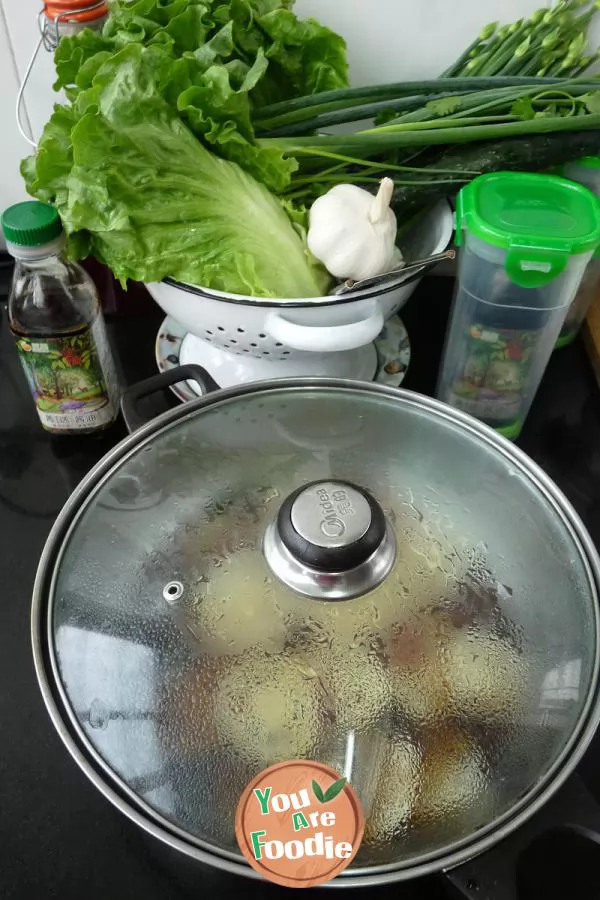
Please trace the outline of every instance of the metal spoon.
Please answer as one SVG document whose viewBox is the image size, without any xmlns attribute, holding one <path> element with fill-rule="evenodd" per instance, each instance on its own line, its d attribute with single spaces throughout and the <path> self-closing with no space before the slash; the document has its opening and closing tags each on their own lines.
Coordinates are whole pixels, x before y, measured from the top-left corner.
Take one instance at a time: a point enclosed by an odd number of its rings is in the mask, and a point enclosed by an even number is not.
<svg viewBox="0 0 600 900">
<path fill-rule="evenodd" d="M 444 260 L 453 260 L 456 256 L 456 252 L 453 248 L 449 250 L 409 263 L 388 272 L 375 276 L 357 281 L 348 280 L 337 286 L 331 291 L 331 295 L 342 295 L 359 291 L 371 287 L 378 286 L 392 280 L 398 276 L 417 269 L 428 268 Z"/>
</svg>

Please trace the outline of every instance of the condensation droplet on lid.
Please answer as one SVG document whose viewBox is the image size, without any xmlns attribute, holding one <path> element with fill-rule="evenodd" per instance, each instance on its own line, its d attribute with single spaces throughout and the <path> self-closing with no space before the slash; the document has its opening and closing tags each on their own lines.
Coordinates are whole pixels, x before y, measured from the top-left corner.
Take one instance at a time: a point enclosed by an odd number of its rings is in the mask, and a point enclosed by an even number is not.
<svg viewBox="0 0 600 900">
<path fill-rule="evenodd" d="M 103 730 L 107 728 L 110 716 L 109 717 L 109 712 L 104 703 L 98 699 L 94 699 L 90 705 L 88 718 L 90 726 L 95 729 Z"/>
<path fill-rule="evenodd" d="M 192 627 L 192 626 L 186 623 L 186 627 L 185 625 L 187 631 L 195 641 L 200 641 L 201 639 L 200 637 Z"/>
</svg>

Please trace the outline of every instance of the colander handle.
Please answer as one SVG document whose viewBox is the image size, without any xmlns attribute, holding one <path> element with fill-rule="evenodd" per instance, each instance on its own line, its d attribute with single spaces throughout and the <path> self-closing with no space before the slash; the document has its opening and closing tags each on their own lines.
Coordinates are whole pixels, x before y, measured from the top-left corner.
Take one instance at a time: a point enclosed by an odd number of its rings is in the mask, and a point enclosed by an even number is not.
<svg viewBox="0 0 600 900">
<path fill-rule="evenodd" d="M 154 417 L 145 415 L 139 411 L 139 401 L 182 381 L 193 380 L 199 384 L 204 395 L 220 389 L 218 385 L 206 370 L 196 364 L 187 364 L 160 373 L 127 388 L 121 396 L 121 408 L 124 420 L 130 434 L 149 422 Z"/>
<path fill-rule="evenodd" d="M 272 311 L 267 314 L 264 326 L 265 330 L 272 338 L 288 347 L 296 350 L 312 352 L 332 352 L 353 350 L 370 343 L 378 337 L 384 326 L 384 317 L 378 302 L 374 301 L 370 315 L 366 318 L 353 323 L 340 325 L 314 326 L 302 325 L 291 321 L 279 312 Z"/>
</svg>

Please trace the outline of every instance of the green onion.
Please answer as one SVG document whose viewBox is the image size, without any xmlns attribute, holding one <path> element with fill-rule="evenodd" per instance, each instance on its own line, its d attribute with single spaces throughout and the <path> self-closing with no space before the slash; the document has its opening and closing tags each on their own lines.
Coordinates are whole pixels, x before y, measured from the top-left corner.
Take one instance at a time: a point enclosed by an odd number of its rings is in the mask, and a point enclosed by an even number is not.
<svg viewBox="0 0 600 900">
<path fill-rule="evenodd" d="M 443 146 L 474 144 L 517 146 L 519 137 L 538 142 L 541 152 L 546 149 L 545 136 L 554 134 L 552 157 L 562 157 L 557 148 L 568 141 L 559 135 L 571 133 L 570 146 L 581 147 L 594 141 L 583 137 L 588 132 L 600 133 L 600 115 L 594 112 L 595 100 L 582 95 L 600 93 L 600 78 L 584 74 L 599 55 L 585 55 L 588 28 L 600 0 L 559 0 L 550 8 L 540 8 L 527 18 L 499 27 L 497 22 L 487 25 L 440 78 L 332 91 L 271 105 L 254 111 L 253 121 L 259 144 L 297 158 L 299 168 L 285 196 L 306 202 L 341 181 L 374 186 L 385 170 L 401 189 L 414 187 L 413 206 L 421 188 L 425 196 L 436 196 L 436 184 L 449 184 L 456 188 L 479 172 L 461 171 L 456 161 L 463 152 L 450 153 L 452 172 L 444 168 L 447 156 Z M 335 125 L 383 119 L 385 123 L 350 134 L 322 134 L 323 130 Z M 438 161 L 439 169 L 430 168 Z"/>
<path fill-rule="evenodd" d="M 347 165 L 356 166 L 367 166 L 374 171 L 380 170 L 387 171 L 407 172 L 422 173 L 422 167 L 410 167 L 393 164 L 388 162 L 382 163 L 362 159 L 332 152 L 324 152 L 320 151 L 317 155 L 323 158 L 340 161 Z M 435 174 L 456 174 L 455 170 L 441 169 L 433 167 L 428 167 L 428 172 Z M 322 174 L 328 174 L 333 168 L 338 169 L 336 165 L 323 171 Z M 471 175 L 475 175 L 479 172 L 465 170 L 465 174 Z M 306 154 L 311 155 L 308 150 Z"/>
<path fill-rule="evenodd" d="M 421 130 L 399 130 L 397 125 L 390 131 L 373 130 L 352 135 L 326 135 L 315 137 L 268 139 L 259 140 L 258 145 L 266 147 L 275 146 L 288 155 L 302 155 L 304 150 L 312 154 L 322 151 L 339 150 L 350 155 L 363 157 L 406 146 L 422 146 L 425 141 L 428 145 L 467 143 L 473 141 L 498 139 L 508 137 L 555 132 L 581 131 L 600 128 L 600 114 L 592 114 L 579 117 L 553 117 L 476 125 L 470 119 L 460 120 L 463 124 L 459 124 L 455 121 L 440 128 L 428 130 L 426 134 Z"/>
<path fill-rule="evenodd" d="M 518 120 L 520 116 L 506 115 L 491 116 L 452 118 L 437 119 L 420 122 L 401 123 L 390 125 L 380 126 L 376 128 L 364 130 L 356 134 L 377 136 L 392 133 L 398 134 L 404 132 L 412 133 L 442 129 L 450 130 L 464 126 L 486 125 L 490 123 Z"/>
<path fill-rule="evenodd" d="M 413 121 L 425 121 L 440 118 L 442 114 L 436 110 L 434 101 L 454 98 L 456 103 L 452 108 L 451 114 L 455 115 L 458 111 L 471 115 L 475 112 L 509 104 L 520 97 L 532 95 L 544 87 L 546 91 L 554 90 L 558 92 L 569 90 L 574 96 L 600 88 L 600 83 L 589 79 L 563 79 L 559 80 L 525 81 L 525 86 L 517 88 L 512 87 L 466 93 L 451 92 L 403 98 L 393 101 L 384 101 L 374 104 L 365 104 L 331 113 L 326 113 L 288 126 L 268 127 L 270 123 L 260 121 L 256 123 L 257 134 L 262 137 L 285 137 L 305 134 L 338 124 L 374 118 L 382 112 L 407 111 L 385 124 L 402 124 Z"/>
<path fill-rule="evenodd" d="M 440 95 L 431 94 L 429 95 L 417 95 L 413 97 L 403 97 L 338 109 L 322 113 L 310 119 L 304 119 L 293 124 L 273 127 L 272 123 L 277 120 L 266 121 L 258 120 L 256 124 L 257 133 L 266 132 L 273 136 L 300 134 L 350 122 L 374 118 L 383 113 L 407 111 L 420 108 L 430 100 Z"/>
<path fill-rule="evenodd" d="M 443 78 L 372 86 L 360 88 L 350 88 L 324 92 L 282 102 L 263 107 L 255 111 L 253 118 L 255 122 L 263 124 L 272 119 L 276 119 L 275 126 L 301 120 L 293 118 L 293 113 L 311 109 L 310 118 L 322 111 L 326 112 L 355 105 L 420 94 L 442 93 L 448 91 L 464 91 L 489 89 L 555 83 L 562 79 L 527 78 L 511 77 L 462 78 Z"/>
<path fill-rule="evenodd" d="M 476 52 L 487 38 L 483 38 L 480 36 L 466 49 L 459 59 L 442 74 L 442 77 L 453 77 L 459 75 L 463 67 Z"/>
</svg>

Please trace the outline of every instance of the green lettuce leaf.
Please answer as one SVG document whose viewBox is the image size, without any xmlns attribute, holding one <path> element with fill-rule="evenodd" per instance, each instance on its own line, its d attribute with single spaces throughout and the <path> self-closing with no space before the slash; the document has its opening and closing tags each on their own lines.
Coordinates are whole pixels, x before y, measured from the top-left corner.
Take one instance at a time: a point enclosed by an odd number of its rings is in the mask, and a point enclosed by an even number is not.
<svg viewBox="0 0 600 900">
<path fill-rule="evenodd" d="M 349 83 L 345 41 L 341 37 L 313 19 L 299 20 L 292 11 L 293 0 L 173 0 L 169 3 L 164 0 L 113 0 L 110 14 L 101 35 L 89 29 L 61 41 L 55 55 L 57 74 L 56 88 L 86 87 L 89 82 L 78 85 L 80 68 L 97 53 L 117 51 L 128 43 L 157 44 L 169 49 L 175 59 L 192 53 L 201 72 L 216 64 L 227 64 L 231 73 L 254 71 L 254 83 L 249 88 L 251 105 L 257 106 L 319 91 L 345 87 Z"/>
<path fill-rule="evenodd" d="M 31 194 L 56 205 L 65 223 L 74 257 L 91 248 L 122 279 L 154 280 L 169 276 L 221 289 L 264 296 L 314 296 L 323 292 L 329 278 L 306 250 L 306 211 L 276 200 L 268 191 L 284 194 L 299 164 L 271 145 L 255 140 L 251 111 L 262 104 L 348 84 L 344 40 L 314 20 L 300 21 L 292 12 L 293 0 L 113 0 L 109 17 L 100 34 L 89 29 L 62 39 L 56 52 L 57 88 L 64 90 L 72 105 L 56 109 L 46 128 L 35 158 L 25 161 L 22 170 Z"/>
<path fill-rule="evenodd" d="M 262 16 L 276 9 L 292 9 L 295 3 L 295 0 L 249 0 L 249 4 L 256 16 Z"/>
<path fill-rule="evenodd" d="M 81 92 L 72 108 L 57 107 L 44 132 L 36 157 L 22 164 L 29 192 L 56 205 L 71 242 L 71 252 L 78 255 L 84 246 L 106 263 L 120 280 L 158 281 L 166 277 L 221 290 L 261 297 L 317 297 L 326 292 L 330 277 L 308 252 L 299 212 L 293 225 L 281 203 L 259 182 L 237 165 L 213 154 L 195 137 L 163 95 L 161 87 L 170 59 L 161 47 L 130 42 L 99 67 L 91 88 Z"/>
<path fill-rule="evenodd" d="M 348 86 L 348 66 L 344 39 L 314 19 L 300 20 L 289 10 L 277 8 L 258 19 L 260 27 L 272 40 L 271 46 L 265 51 L 268 59 L 274 61 L 287 78 L 287 96 L 280 99 L 342 88 Z"/>
<path fill-rule="evenodd" d="M 97 73 L 123 48 L 134 43 L 163 52 L 156 59 L 159 91 L 191 130 L 211 151 L 238 164 L 272 190 L 280 194 L 290 185 L 297 163 L 276 149 L 257 144 L 251 122 L 251 111 L 258 106 L 306 93 L 342 87 L 348 83 L 344 40 L 314 20 L 300 21 L 291 10 L 291 0 L 116 0 L 101 34 L 88 29 L 61 41 L 55 55 L 57 78 L 55 88 L 63 88 L 74 103 L 93 87 Z"/>
<path fill-rule="evenodd" d="M 234 53 L 235 47 L 233 37 L 233 23 L 229 21 L 215 32 L 205 43 L 195 49 L 193 53 L 194 58 L 202 72 L 217 62 L 221 62 L 230 58 Z"/>
<path fill-rule="evenodd" d="M 240 89 L 236 91 L 232 88 L 228 71 L 224 66 L 213 66 L 200 76 L 198 83 L 184 91 L 178 97 L 177 106 L 184 119 L 195 134 L 222 156 L 237 163 L 273 191 L 282 193 L 290 183 L 292 174 L 298 167 L 296 160 L 285 158 L 280 150 L 274 147 L 262 148 L 255 143 L 246 87 L 246 83 L 252 83 L 253 74 L 250 69 Z"/>
<path fill-rule="evenodd" d="M 53 113 L 44 130 L 36 155 L 28 158 L 22 162 L 21 170 L 26 182 L 26 188 L 30 194 L 47 203 L 64 203 L 66 199 L 66 182 L 73 164 L 73 149 L 71 141 L 71 131 L 77 121 L 74 108 L 62 105 L 55 105 Z"/>
<path fill-rule="evenodd" d="M 97 32 L 89 28 L 83 30 L 76 35 L 62 37 L 55 52 L 54 60 L 57 77 L 53 87 L 57 91 L 63 88 L 76 87 L 79 74 L 83 66 L 87 64 L 99 54 L 114 52 L 114 42 L 105 39 Z"/>
</svg>

